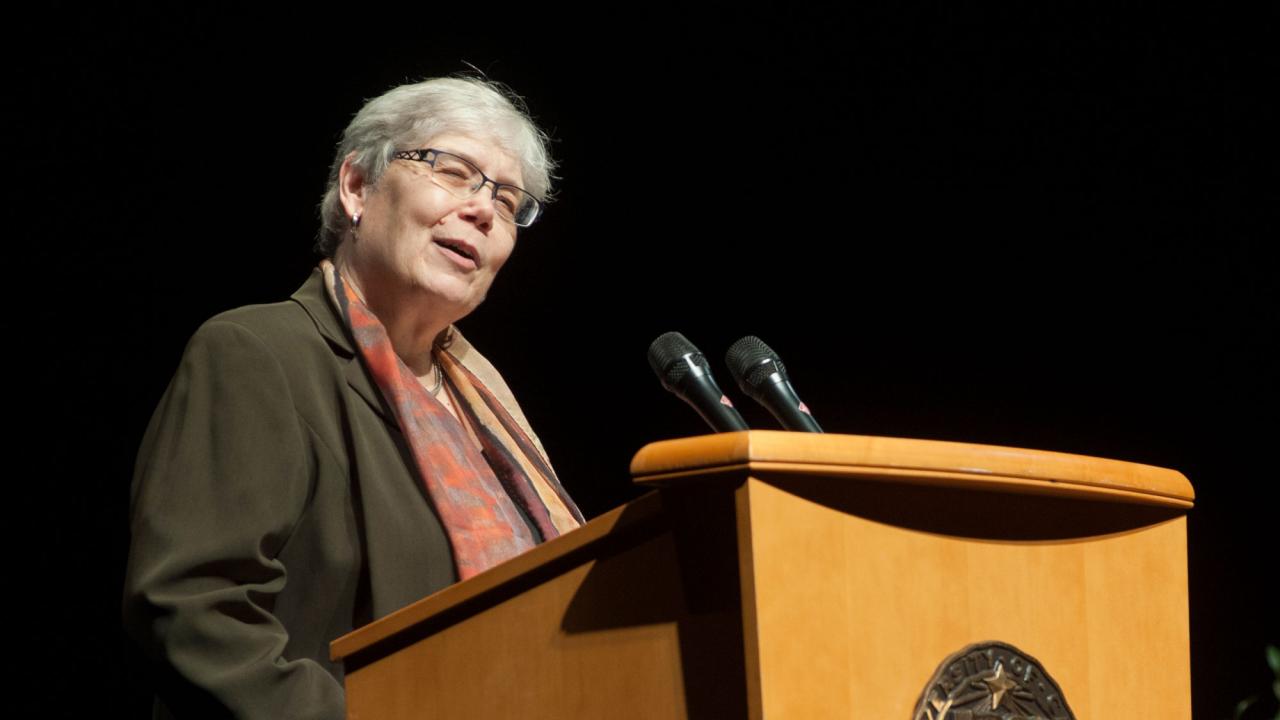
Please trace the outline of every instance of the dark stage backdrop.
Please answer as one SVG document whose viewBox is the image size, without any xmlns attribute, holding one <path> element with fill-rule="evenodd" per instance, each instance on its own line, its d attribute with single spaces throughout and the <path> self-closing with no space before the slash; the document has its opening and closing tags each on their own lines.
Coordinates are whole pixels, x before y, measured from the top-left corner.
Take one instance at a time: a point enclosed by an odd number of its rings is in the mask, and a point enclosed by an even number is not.
<svg viewBox="0 0 1280 720">
<path fill-rule="evenodd" d="M 1171 467 L 1188 474 L 1199 496 L 1189 524 L 1195 716 L 1228 717 L 1236 701 L 1269 687 L 1263 647 L 1280 639 L 1264 581 L 1275 578 L 1274 430 L 1277 296 L 1260 201 L 1274 202 L 1275 184 L 1259 184 L 1249 134 L 1263 127 L 1240 71 L 1275 67 L 1274 58 L 1231 42 L 1210 17 L 1168 17 L 1166 8 L 1091 13 L 1063 5 L 1010 9 L 797 10 L 794 5 L 766 10 L 669 11 L 593 10 L 562 18 L 484 11 L 335 16 L 328 20 L 189 10 L 178 16 L 62 7 L 12 27 L 41 50 L 10 61 L 22 127 L 10 140 L 20 153 L 17 249 L 6 276 L 20 280 L 6 322 L 17 421 L 14 588 L 20 637 L 21 688 L 54 716 L 117 707 L 142 717 L 148 701 L 118 625 L 130 473 L 139 439 L 192 331 L 209 316 L 235 306 L 286 299 L 312 268 L 317 205 L 338 134 L 363 101 L 399 83 L 476 67 L 518 90 L 553 137 L 563 179 L 545 221 L 524 234 L 486 303 L 461 327 L 507 376 L 569 489 L 590 517 L 635 497 L 626 471 L 633 452 L 649 441 L 706 432 L 695 414 L 661 390 L 644 361 L 648 342 L 664 331 L 681 330 L 710 356 L 727 389 L 722 353 L 736 337 L 755 333 L 781 353 L 799 390 L 827 431 L 991 443 L 1088 454 Z M 753 427 L 776 426 L 733 391 Z M 1160 672 L 1161 658 L 1134 658 L 1148 672 Z"/>
</svg>

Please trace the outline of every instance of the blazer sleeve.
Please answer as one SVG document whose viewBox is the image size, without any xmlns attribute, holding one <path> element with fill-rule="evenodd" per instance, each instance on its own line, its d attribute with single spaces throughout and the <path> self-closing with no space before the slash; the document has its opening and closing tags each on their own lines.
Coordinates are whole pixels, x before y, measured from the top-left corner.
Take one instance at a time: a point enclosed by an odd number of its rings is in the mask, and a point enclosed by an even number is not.
<svg viewBox="0 0 1280 720">
<path fill-rule="evenodd" d="M 321 718 L 338 720 L 346 715 L 342 684 L 315 661 L 283 657 L 290 632 L 273 613 L 274 600 L 287 581 L 287 568 L 276 558 L 308 503 L 313 473 L 307 430 L 297 415 L 283 367 L 261 339 L 241 324 L 215 318 L 204 325 L 190 341 L 178 370 L 152 418 L 139 452 L 131 496 L 131 541 L 123 605 L 126 629 L 159 668 L 159 694 L 176 717 L 233 716 L 239 718 Z"/>
</svg>

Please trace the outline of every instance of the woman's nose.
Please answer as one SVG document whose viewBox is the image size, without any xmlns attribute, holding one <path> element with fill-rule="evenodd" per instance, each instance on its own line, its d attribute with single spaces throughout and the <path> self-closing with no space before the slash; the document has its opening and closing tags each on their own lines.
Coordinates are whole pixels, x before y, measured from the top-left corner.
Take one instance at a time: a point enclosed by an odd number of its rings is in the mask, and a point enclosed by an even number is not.
<svg viewBox="0 0 1280 720">
<path fill-rule="evenodd" d="M 492 223 L 496 210 L 493 190 L 489 189 L 489 180 L 465 200 L 460 212 L 465 217 L 474 218 L 477 222 L 487 227 Z"/>
</svg>

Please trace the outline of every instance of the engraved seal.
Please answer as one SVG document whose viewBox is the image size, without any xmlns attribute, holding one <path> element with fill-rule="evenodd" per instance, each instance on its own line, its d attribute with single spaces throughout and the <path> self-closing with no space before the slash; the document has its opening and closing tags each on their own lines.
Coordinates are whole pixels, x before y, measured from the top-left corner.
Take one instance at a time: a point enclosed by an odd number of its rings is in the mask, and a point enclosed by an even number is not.
<svg viewBox="0 0 1280 720">
<path fill-rule="evenodd" d="M 1007 643 L 993 641 L 970 645 L 947 657 L 939 666 L 922 693 L 912 716 L 913 720 L 1075 720 L 1059 687 L 1035 658 Z"/>
</svg>

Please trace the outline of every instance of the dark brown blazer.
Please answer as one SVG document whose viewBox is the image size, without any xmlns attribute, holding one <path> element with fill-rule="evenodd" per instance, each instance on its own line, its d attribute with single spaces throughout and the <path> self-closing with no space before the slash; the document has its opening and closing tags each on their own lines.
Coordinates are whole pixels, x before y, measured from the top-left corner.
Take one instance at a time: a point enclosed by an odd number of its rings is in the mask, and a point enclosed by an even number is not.
<svg viewBox="0 0 1280 720">
<path fill-rule="evenodd" d="M 288 302 L 239 308 L 213 317 L 196 332 L 147 429 L 138 456 L 131 498 L 131 545 L 124 594 L 124 625 L 157 669 L 158 717 L 343 718 L 342 668 L 328 661 L 328 642 L 456 581 L 447 539 L 416 474 L 397 423 L 357 355 L 343 323 L 331 306 L 318 269 Z M 460 337 L 450 349 L 495 392 L 528 431 L 528 424 L 496 371 Z"/>
</svg>

